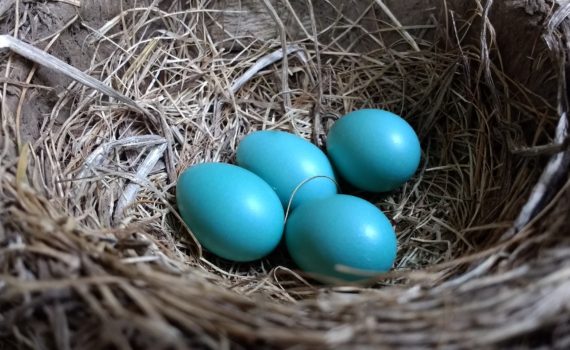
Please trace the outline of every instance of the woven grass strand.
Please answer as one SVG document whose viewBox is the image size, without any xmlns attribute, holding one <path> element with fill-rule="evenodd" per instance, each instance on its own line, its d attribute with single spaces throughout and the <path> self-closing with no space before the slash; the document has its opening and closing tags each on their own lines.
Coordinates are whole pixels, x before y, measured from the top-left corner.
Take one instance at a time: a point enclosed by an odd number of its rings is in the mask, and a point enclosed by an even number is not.
<svg viewBox="0 0 570 350">
<path fill-rule="evenodd" d="M 341 189 L 339 185 L 335 179 L 328 176 L 323 175 L 319 175 L 317 176 L 313 176 L 304 180 L 295 187 L 288 201 L 288 203 L 285 212 L 285 221 L 286 223 L 288 217 L 291 210 L 291 206 L 294 200 L 297 193 L 303 186 L 311 181 L 316 179 L 323 178 L 327 179 L 333 182 L 337 188 L 337 189 Z"/>
</svg>

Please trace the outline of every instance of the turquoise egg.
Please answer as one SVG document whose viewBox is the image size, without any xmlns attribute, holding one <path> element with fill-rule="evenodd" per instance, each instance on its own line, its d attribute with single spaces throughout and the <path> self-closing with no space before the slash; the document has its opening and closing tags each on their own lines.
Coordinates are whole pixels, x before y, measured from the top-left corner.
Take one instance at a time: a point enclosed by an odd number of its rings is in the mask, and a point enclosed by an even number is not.
<svg viewBox="0 0 570 350">
<path fill-rule="evenodd" d="M 421 155 L 421 149 L 419 140 L 414 130 L 404 119 L 390 112 L 376 109 L 362 109 L 350 113 L 336 121 L 329 132 L 327 138 L 327 152 L 333 164 L 341 177 L 354 186 L 360 189 L 373 192 L 384 192 L 394 190 L 411 178 L 419 166 Z"/>
<path fill-rule="evenodd" d="M 209 251 L 225 259 L 241 262 L 256 260 L 270 253 L 280 242 L 284 226 L 284 211 L 278 197 L 268 184 L 252 172 L 234 165 L 222 163 L 204 163 L 187 168 L 179 177 L 176 190 L 177 205 L 182 218 L 201 244 Z"/>
<path fill-rule="evenodd" d="M 280 131 L 257 131 L 246 136 L 238 145 L 236 157 L 237 164 L 255 173 L 265 180 L 276 191 L 285 209 L 288 205 L 291 197 L 298 186 L 308 179 L 297 191 L 294 196 L 291 208 L 295 208 L 300 204 L 316 199 L 328 197 L 337 193 L 336 185 L 334 181 L 335 177 L 332 166 L 326 155 L 316 146 L 302 138 L 291 133 Z M 323 176 L 325 177 L 312 178 L 316 176 Z"/>
<path fill-rule="evenodd" d="M 301 269 L 312 274 L 315 278 L 325 281 L 330 278 L 347 281 L 354 281 L 369 278 L 376 274 L 388 271 L 392 266 L 396 257 L 397 243 L 395 232 L 388 218 L 376 207 L 370 203 L 360 198 L 347 195 L 335 195 L 330 197 L 313 201 L 302 205 L 293 211 L 288 219 L 285 230 L 285 242 L 292 258 Z M 338 270 L 338 266 L 349 267 L 350 271 Z"/>
</svg>

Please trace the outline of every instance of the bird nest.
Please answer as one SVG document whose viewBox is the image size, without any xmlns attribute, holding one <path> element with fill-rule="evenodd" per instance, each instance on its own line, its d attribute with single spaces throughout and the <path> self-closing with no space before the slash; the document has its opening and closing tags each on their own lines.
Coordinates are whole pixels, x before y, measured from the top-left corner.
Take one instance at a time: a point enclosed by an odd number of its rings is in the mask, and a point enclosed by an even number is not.
<svg viewBox="0 0 570 350">
<path fill-rule="evenodd" d="M 570 239 L 566 232 L 570 199 L 567 176 L 565 49 L 569 7 L 546 1 L 498 3 L 491 1 L 343 1 L 134 1 L 112 2 L 80 1 L 30 2 L 0 0 L 2 63 L 2 115 L 0 171 L 0 342 L 5 348 L 116 349 L 249 348 L 352 348 L 441 347 L 445 348 L 570 346 Z M 395 192 L 377 195 L 344 188 L 342 192 L 360 195 L 381 208 L 393 222 L 400 244 L 394 270 L 361 284 L 321 285 L 298 270 L 282 247 L 261 261 L 241 265 L 223 261 L 203 250 L 176 213 L 174 193 L 177 177 L 189 165 L 207 161 L 233 161 L 236 147 L 242 136 L 260 129 L 287 130 L 323 147 L 330 124 L 343 115 L 358 108 L 384 108 L 403 116 L 417 131 L 423 149 L 422 162 L 415 177 Z"/>
</svg>

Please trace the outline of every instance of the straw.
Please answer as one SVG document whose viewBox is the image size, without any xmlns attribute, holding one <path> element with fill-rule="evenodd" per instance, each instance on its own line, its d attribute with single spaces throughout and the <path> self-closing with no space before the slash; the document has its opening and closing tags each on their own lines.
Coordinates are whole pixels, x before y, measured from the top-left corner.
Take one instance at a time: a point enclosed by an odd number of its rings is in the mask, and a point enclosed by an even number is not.
<svg viewBox="0 0 570 350">
<path fill-rule="evenodd" d="M 41 2 L 0 1 L 0 15 L 14 31 L 0 37 L 5 59 L 2 64 L 2 122 L 0 138 L 0 344 L 10 348 L 231 349 L 269 348 L 308 349 L 444 348 L 449 349 L 516 347 L 524 340 L 529 347 L 569 347 L 570 238 L 567 233 L 570 184 L 567 180 L 567 112 L 564 61 L 567 6 L 535 8 L 549 28 L 537 28 L 533 64 L 544 61 L 545 75 L 512 76 L 507 73 L 510 64 L 519 60 L 499 51 L 496 23 L 492 20 L 498 2 L 478 2 L 466 12 L 456 13 L 452 1 L 441 7 L 441 15 L 414 19 L 404 4 L 375 0 L 356 2 L 333 1 L 191 2 L 175 0 L 123 6 L 96 24 L 80 17 L 53 30 L 51 51 L 69 32 L 83 31 L 91 65 L 83 71 L 64 62 L 32 35 Z M 400 246 L 394 270 L 361 283 L 321 285 L 294 265 L 282 246 L 262 260 L 246 264 L 227 262 L 204 251 L 176 212 L 174 190 L 178 174 L 190 165 L 208 161 L 233 162 L 236 147 L 245 135 L 264 128 L 291 131 L 323 147 L 333 121 L 358 108 L 383 108 L 403 116 L 417 131 L 422 143 L 422 164 L 413 178 L 394 192 L 379 194 L 364 193 L 340 183 L 342 192 L 363 197 L 385 212 L 395 226 Z M 34 74 L 19 80 L 12 69 L 21 57 L 74 81 L 59 94 Z M 24 125 L 24 90 L 43 104 L 38 136 L 29 143 L 17 142 Z M 535 79 L 547 85 L 559 81 L 560 100 L 529 89 Z M 269 22 L 276 27 L 274 38 L 257 35 L 255 24 Z"/>
</svg>

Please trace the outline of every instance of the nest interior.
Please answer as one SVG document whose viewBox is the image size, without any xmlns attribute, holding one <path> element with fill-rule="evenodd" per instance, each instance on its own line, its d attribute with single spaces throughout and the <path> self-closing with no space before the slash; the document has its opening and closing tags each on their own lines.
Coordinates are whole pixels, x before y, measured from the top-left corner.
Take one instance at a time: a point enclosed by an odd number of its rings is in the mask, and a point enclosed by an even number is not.
<svg viewBox="0 0 570 350">
<path fill-rule="evenodd" d="M 37 46 L 107 84 L 137 103 L 137 110 L 8 51 L 1 52 L 2 114 L 0 173 L 0 267 L 0 340 L 10 348 L 227 348 L 414 347 L 527 346 L 569 346 L 570 242 L 564 232 L 569 197 L 562 177 L 559 190 L 540 178 L 550 155 L 563 156 L 551 148 L 564 104 L 558 101 L 564 72 L 562 49 L 567 9 L 548 2 L 410 1 L 185 1 L 0 1 L 0 31 Z M 372 196 L 344 186 L 343 191 L 365 197 L 383 210 L 395 225 L 400 247 L 394 271 L 363 285 L 323 286 L 299 272 L 281 247 L 266 259 L 250 264 L 230 264 L 203 251 L 176 214 L 173 191 L 178 174 L 188 166 L 205 161 L 233 161 L 235 148 L 242 136 L 260 128 L 292 131 L 322 147 L 333 121 L 356 108 L 384 108 L 404 116 L 417 130 L 424 151 L 421 168 L 413 179 L 393 193 Z M 538 181 L 552 195 L 530 211 L 523 210 Z"/>
</svg>

